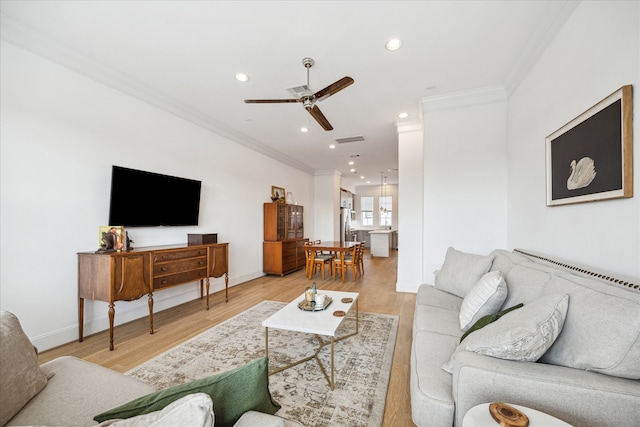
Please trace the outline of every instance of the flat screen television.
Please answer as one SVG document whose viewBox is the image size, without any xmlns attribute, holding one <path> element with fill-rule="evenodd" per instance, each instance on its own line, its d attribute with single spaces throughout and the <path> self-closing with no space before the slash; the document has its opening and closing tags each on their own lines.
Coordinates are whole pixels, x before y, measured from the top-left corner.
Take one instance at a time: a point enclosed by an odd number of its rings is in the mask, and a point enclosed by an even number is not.
<svg viewBox="0 0 640 427">
<path fill-rule="evenodd" d="M 121 225 L 127 227 L 177 226 L 189 226 L 198 225 L 201 188 L 201 181 L 126 168 L 113 165 L 112 171 L 109 218 L 109 225 Z"/>
</svg>

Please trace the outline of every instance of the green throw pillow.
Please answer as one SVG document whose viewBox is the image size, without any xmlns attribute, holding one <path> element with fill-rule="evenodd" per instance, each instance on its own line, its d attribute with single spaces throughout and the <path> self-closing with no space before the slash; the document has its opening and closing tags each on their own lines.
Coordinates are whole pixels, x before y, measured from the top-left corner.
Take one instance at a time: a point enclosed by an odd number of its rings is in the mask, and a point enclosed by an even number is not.
<svg viewBox="0 0 640 427">
<path fill-rule="evenodd" d="M 501 317 L 509 312 L 518 308 L 522 307 L 524 305 L 521 303 L 514 306 L 494 314 L 487 315 L 482 317 L 463 334 L 459 342 L 461 342 L 471 333 L 484 327 L 497 320 Z"/>
<path fill-rule="evenodd" d="M 135 416 L 161 410 L 171 403 L 187 395 L 194 393 L 206 393 L 212 398 L 215 417 L 215 427 L 232 427 L 245 412 L 252 410 L 274 415 L 281 406 L 272 400 L 268 387 L 268 361 L 266 357 L 254 360 L 240 367 L 208 377 L 155 392 L 95 416 L 94 421 L 101 422 L 111 419 L 125 419 Z"/>
</svg>

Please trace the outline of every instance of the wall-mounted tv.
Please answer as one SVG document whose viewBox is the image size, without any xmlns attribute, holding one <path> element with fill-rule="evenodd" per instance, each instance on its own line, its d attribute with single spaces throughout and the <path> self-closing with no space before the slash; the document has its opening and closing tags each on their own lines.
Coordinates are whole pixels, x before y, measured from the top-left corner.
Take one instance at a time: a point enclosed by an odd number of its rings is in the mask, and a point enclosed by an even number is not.
<svg viewBox="0 0 640 427">
<path fill-rule="evenodd" d="M 112 166 L 112 173 L 109 218 L 109 225 L 121 225 L 127 227 L 175 226 L 189 226 L 198 225 L 201 188 L 201 181 L 126 168 L 118 166 Z"/>
</svg>

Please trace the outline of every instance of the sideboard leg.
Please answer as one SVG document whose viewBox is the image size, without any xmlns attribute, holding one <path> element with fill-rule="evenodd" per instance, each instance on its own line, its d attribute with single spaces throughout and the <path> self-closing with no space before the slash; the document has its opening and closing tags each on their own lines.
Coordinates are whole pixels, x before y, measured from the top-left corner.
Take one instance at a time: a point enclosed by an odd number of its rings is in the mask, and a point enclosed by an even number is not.
<svg viewBox="0 0 640 427">
<path fill-rule="evenodd" d="M 78 310 L 79 332 L 79 342 L 83 342 L 83 330 L 84 308 L 84 298 L 79 298 L 78 303 Z"/>
<path fill-rule="evenodd" d="M 225 302 L 228 302 L 228 273 L 225 273 Z"/>
<path fill-rule="evenodd" d="M 154 334 L 153 321 L 153 307 L 154 303 L 153 298 L 153 294 L 149 292 L 148 297 L 149 314 L 150 328 L 150 334 Z"/>
<path fill-rule="evenodd" d="M 110 301 L 108 310 L 109 324 L 110 343 L 109 347 L 110 351 L 114 351 L 114 324 L 115 312 L 114 303 Z"/>
<path fill-rule="evenodd" d="M 209 301 L 210 283 L 210 279 L 208 276 L 206 279 L 206 310 L 209 310 Z"/>
</svg>

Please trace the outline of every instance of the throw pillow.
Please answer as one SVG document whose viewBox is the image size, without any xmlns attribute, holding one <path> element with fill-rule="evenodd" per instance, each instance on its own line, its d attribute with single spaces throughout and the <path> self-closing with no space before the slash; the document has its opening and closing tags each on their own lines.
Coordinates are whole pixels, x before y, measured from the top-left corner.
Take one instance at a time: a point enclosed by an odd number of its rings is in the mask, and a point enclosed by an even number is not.
<svg viewBox="0 0 640 427">
<path fill-rule="evenodd" d="M 208 394 L 212 398 L 216 421 L 216 427 L 231 427 L 246 412 L 250 410 L 273 414 L 282 406 L 273 401 L 268 388 L 268 361 L 266 357 L 262 357 L 237 368 L 208 377 L 155 392 L 95 416 L 94 420 L 100 422 L 113 418 L 123 419 L 160 410 L 176 400 L 189 394 L 202 392 Z"/>
<path fill-rule="evenodd" d="M 0 314 L 0 396 L 1 400 L 0 411 L 0 425 L 4 425 L 16 414 L 35 396 L 47 385 L 47 379 L 41 371 L 39 366 L 37 353 L 29 339 L 24 332 L 17 317 L 12 313 L 2 310 Z"/>
<path fill-rule="evenodd" d="M 442 268 L 437 273 L 435 279 L 435 286 L 436 288 L 458 296 L 464 298 L 477 281 L 486 273 L 489 271 L 493 260 L 493 256 L 485 256 L 461 252 L 449 246 Z"/>
<path fill-rule="evenodd" d="M 479 319 L 463 334 L 460 340 L 460 343 L 471 333 L 480 329 L 496 321 L 503 316 L 513 310 L 523 307 L 523 303 L 521 303 L 514 306 L 493 314 L 486 315 Z"/>
<path fill-rule="evenodd" d="M 549 349 L 562 330 L 568 307 L 569 296 L 565 294 L 552 294 L 532 302 L 507 316 L 503 317 L 468 336 L 458 347 L 452 356 L 451 360 L 441 367 L 451 373 L 453 369 L 453 359 L 456 353 L 462 351 L 468 351 L 508 360 L 535 362 Z"/>
<path fill-rule="evenodd" d="M 214 427 L 215 418 L 211 399 L 207 394 L 201 393 L 194 393 L 181 398 L 173 402 L 161 410 L 125 419 L 113 419 L 105 421 L 99 424 L 99 427 L 155 427 L 178 426 L 201 427 Z"/>
<path fill-rule="evenodd" d="M 482 317 L 496 312 L 502 305 L 507 296 L 507 285 L 500 271 L 491 271 L 480 278 L 464 298 L 459 314 L 460 327 L 462 331 L 466 331 L 476 322 Z"/>
</svg>

